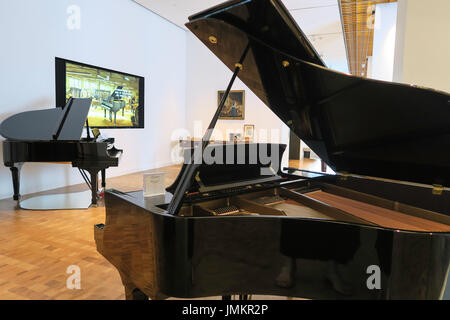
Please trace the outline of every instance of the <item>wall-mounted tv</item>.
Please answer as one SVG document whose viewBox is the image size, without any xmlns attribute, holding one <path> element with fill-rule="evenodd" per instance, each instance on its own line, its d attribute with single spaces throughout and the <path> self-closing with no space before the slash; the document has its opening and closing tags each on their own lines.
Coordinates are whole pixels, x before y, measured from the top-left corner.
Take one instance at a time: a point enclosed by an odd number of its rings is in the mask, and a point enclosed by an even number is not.
<svg viewBox="0 0 450 320">
<path fill-rule="evenodd" d="M 56 84 L 56 106 L 60 107 L 65 105 L 68 99 L 72 97 L 77 98 L 92 98 L 92 104 L 88 116 L 88 123 L 90 127 L 97 128 L 144 128 L 144 77 L 133 75 L 60 58 L 55 58 Z"/>
</svg>

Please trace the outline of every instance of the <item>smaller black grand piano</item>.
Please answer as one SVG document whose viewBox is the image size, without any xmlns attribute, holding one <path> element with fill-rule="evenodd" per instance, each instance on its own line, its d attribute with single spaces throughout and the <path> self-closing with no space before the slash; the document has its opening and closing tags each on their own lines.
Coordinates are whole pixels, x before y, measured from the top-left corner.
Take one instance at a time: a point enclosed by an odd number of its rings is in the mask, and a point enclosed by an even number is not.
<svg viewBox="0 0 450 320">
<path fill-rule="evenodd" d="M 92 205 L 97 205 L 98 182 L 97 177 L 100 171 L 102 175 L 102 187 L 105 187 L 105 170 L 110 167 L 118 166 L 122 151 L 115 148 L 113 139 L 98 141 L 94 138 L 81 138 L 84 125 L 86 121 L 92 99 L 85 99 L 71 98 L 64 107 L 19 113 L 3 121 L 0 125 L 0 134 L 7 139 L 3 141 L 3 154 L 4 166 L 11 168 L 14 191 L 14 200 L 20 200 L 20 171 L 24 162 L 40 162 L 61 163 L 70 162 L 72 166 L 89 172 L 90 176 L 89 182 L 92 193 Z"/>
</svg>

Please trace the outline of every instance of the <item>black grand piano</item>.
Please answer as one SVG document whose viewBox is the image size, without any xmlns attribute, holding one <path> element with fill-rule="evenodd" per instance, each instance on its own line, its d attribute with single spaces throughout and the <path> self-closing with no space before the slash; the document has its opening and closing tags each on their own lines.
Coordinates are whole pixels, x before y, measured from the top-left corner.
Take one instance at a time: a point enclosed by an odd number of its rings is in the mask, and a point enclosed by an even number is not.
<svg viewBox="0 0 450 320">
<path fill-rule="evenodd" d="M 10 168 L 12 173 L 14 193 L 14 200 L 20 200 L 20 171 L 23 164 L 27 162 L 51 162 L 57 163 L 71 162 L 72 166 L 89 172 L 91 179 L 86 178 L 92 192 L 92 205 L 97 205 L 98 184 L 97 179 L 98 173 L 102 172 L 102 186 L 105 187 L 105 170 L 110 167 L 118 166 L 122 151 L 115 148 L 113 140 L 98 141 L 94 138 L 81 138 L 83 129 L 91 103 L 91 99 L 70 98 L 65 106 L 44 110 L 31 111 L 17 114 L 3 121 L 0 125 L 0 134 L 7 139 L 3 141 L 3 155 L 4 165 Z"/>
<path fill-rule="evenodd" d="M 127 299 L 178 297 L 185 298 L 257 294 L 322 299 L 438 299 L 443 297 L 449 272 L 450 248 L 450 170 L 450 95 L 434 90 L 355 77 L 328 70 L 280 0 L 232 0 L 190 17 L 187 27 L 235 74 L 200 146 L 186 151 L 186 160 L 177 179 L 162 197 L 144 198 L 141 192 L 125 193 L 115 190 L 105 192 L 106 222 L 94 227 L 97 249 L 120 273 Z M 214 145 L 207 143 L 233 82 L 237 76 L 297 135 L 338 174 L 332 175 L 280 168 L 284 146 L 275 144 L 236 144 Z M 211 163 L 210 159 L 220 156 L 231 161 Z"/>
</svg>

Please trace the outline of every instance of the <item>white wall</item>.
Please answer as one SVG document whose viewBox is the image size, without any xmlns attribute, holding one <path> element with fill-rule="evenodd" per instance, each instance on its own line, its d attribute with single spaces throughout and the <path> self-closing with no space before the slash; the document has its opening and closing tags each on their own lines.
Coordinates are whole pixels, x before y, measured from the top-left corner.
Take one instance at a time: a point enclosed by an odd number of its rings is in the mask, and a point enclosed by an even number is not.
<svg viewBox="0 0 450 320">
<path fill-rule="evenodd" d="M 170 164 L 171 131 L 185 126 L 186 32 L 130 0 L 70 0 L 15 0 L 0 2 L 0 22 L 2 33 L 0 56 L 0 122 L 15 113 L 54 107 L 55 99 L 54 60 L 56 56 L 146 77 L 145 104 L 145 129 L 126 129 L 101 131 L 115 138 L 117 147 L 125 150 L 119 167 L 106 171 L 109 176 L 139 171 Z M 77 171 L 68 165 L 26 164 L 22 171 L 21 194 L 31 193 L 82 182 Z M 67 26 L 67 8 L 74 3 L 81 8 L 81 29 L 69 30 Z M 13 193 L 9 169 L 0 166 L 0 198 L 10 197 Z"/>
<path fill-rule="evenodd" d="M 225 90 L 232 76 L 232 72 L 205 46 L 192 34 L 188 32 L 187 39 L 187 98 L 186 102 L 187 116 L 187 129 L 192 137 L 200 138 L 208 126 L 217 108 L 218 103 L 217 93 L 221 90 Z M 253 124 L 257 135 L 254 142 L 260 142 L 289 143 L 289 130 L 279 118 L 249 89 L 237 78 L 232 90 L 245 90 L 245 120 L 219 120 L 214 131 L 214 136 L 216 140 L 228 140 L 228 133 L 243 131 L 244 124 Z M 288 155 L 289 153 L 287 149 L 284 159 L 284 165 L 287 165 Z M 196 123 L 201 123 L 202 130 L 195 130 Z M 267 133 L 266 137 L 260 135 L 261 130 Z"/>
<path fill-rule="evenodd" d="M 396 34 L 397 12 L 397 3 L 376 4 L 375 23 L 373 46 L 373 54 L 371 62 L 371 72 L 370 77 L 374 79 L 389 81 L 393 80 L 394 61 Z"/>
<path fill-rule="evenodd" d="M 450 60 L 448 59 L 450 52 L 450 40 L 449 42 L 450 20 L 447 15 L 450 11 L 450 1 L 446 0 L 399 0 L 398 5 L 398 14 L 396 51 L 394 67 L 394 81 L 415 84 L 450 92 L 450 83 L 449 79 L 450 71 Z"/>
<path fill-rule="evenodd" d="M 450 54 L 450 41 L 449 43 L 450 20 L 447 15 L 450 11 L 450 1 L 446 0 L 399 0 L 398 5 L 397 40 L 394 67 L 394 81 L 399 82 L 415 84 L 444 91 L 450 93 L 450 61 L 448 58 Z M 447 281 L 446 290 L 443 299 L 450 300 L 450 276 Z"/>
</svg>

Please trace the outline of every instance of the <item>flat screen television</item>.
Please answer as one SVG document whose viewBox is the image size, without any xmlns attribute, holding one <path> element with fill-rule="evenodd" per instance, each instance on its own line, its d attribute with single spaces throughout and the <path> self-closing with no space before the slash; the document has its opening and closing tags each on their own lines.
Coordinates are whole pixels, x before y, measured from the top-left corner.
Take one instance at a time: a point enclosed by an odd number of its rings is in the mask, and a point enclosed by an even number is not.
<svg viewBox="0 0 450 320">
<path fill-rule="evenodd" d="M 56 85 L 56 106 L 60 107 L 65 105 L 70 97 L 79 98 L 92 98 L 92 104 L 88 116 L 88 123 L 90 127 L 97 128 L 144 128 L 144 77 L 129 74 L 59 58 L 55 58 Z"/>
</svg>

